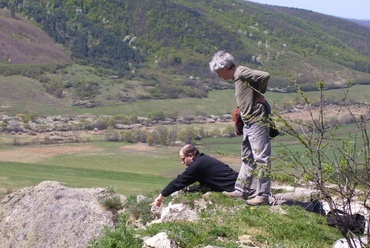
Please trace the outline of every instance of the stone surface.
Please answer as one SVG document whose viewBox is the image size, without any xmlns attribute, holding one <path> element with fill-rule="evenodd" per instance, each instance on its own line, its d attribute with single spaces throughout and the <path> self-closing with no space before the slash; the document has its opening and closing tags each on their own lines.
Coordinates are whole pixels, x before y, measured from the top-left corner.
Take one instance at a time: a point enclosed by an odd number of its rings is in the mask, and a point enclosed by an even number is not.
<svg viewBox="0 0 370 248">
<path fill-rule="evenodd" d="M 90 240 L 102 236 L 102 231 L 104 226 L 114 226 L 114 217 L 112 212 L 105 210 L 98 201 L 110 194 L 106 189 L 102 188 L 77 189 L 64 187 L 60 182 L 46 181 L 34 187 L 25 188 L 7 195 L 0 203 L 0 241 L 1 247 L 15 247 L 20 248 L 25 247 L 62 247 L 85 248 Z"/>
</svg>

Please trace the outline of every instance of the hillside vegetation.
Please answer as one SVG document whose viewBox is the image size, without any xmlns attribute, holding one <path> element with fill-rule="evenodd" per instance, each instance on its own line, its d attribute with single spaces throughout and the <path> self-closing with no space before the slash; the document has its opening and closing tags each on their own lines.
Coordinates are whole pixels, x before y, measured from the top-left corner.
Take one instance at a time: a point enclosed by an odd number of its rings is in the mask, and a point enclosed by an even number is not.
<svg viewBox="0 0 370 248">
<path fill-rule="evenodd" d="M 270 72 L 272 76 L 269 87 L 271 91 L 291 92 L 296 89 L 291 82 L 296 82 L 305 90 L 316 90 L 315 81 L 324 80 L 327 88 L 336 88 L 348 83 L 365 84 L 370 83 L 370 29 L 354 22 L 305 10 L 256 4 L 252 2 L 223 0 L 201 1 L 157 1 L 155 5 L 146 0 L 128 1 L 43 1 L 30 0 L 26 2 L 0 2 L 1 25 L 6 32 L 2 32 L 1 39 L 3 44 L 0 48 L 1 74 L 6 77 L 20 75 L 36 80 L 53 99 L 72 109 L 123 105 L 129 102 L 147 100 L 190 98 L 206 98 L 211 90 L 231 89 L 233 85 L 220 80 L 208 70 L 208 62 L 217 50 L 227 50 L 235 56 L 238 63 Z M 19 107 L 1 108 L 6 114 Z M 3 101 L 15 102 L 6 95 Z M 1 86 L 6 81 L 0 76 Z M 24 106 L 25 110 L 35 110 Z"/>
</svg>

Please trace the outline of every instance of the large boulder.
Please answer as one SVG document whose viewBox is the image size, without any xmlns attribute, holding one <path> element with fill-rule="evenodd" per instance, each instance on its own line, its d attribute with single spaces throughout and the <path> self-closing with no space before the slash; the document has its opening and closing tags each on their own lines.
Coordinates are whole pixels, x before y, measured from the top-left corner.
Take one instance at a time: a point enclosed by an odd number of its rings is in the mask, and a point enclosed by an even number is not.
<svg viewBox="0 0 370 248">
<path fill-rule="evenodd" d="M 114 213 L 103 208 L 99 202 L 110 194 L 108 190 L 103 188 L 88 188 L 82 189 L 68 188 L 57 182 L 49 181 L 45 181 L 34 187 L 25 188 L 10 194 L 1 200 L 0 205 L 0 243 L 1 247 L 62 247 L 85 248 L 91 239 L 100 237 L 104 226 L 114 226 Z"/>
</svg>

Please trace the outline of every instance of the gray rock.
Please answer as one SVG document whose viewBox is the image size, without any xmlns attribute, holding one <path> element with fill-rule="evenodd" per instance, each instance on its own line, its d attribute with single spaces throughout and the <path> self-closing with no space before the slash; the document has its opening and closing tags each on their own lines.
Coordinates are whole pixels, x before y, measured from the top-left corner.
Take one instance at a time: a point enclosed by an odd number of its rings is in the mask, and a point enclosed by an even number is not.
<svg viewBox="0 0 370 248">
<path fill-rule="evenodd" d="M 113 226 L 114 221 L 112 212 L 106 210 L 100 205 L 99 200 L 109 195 L 108 191 L 103 188 L 78 189 L 68 188 L 57 182 L 49 181 L 45 181 L 34 187 L 25 188 L 6 196 L 0 203 L 0 243 L 1 247 L 15 247 L 20 248 L 25 247 L 62 247 L 85 248 L 91 239 L 100 237 L 104 226 Z"/>
<path fill-rule="evenodd" d="M 161 232 L 152 237 L 144 239 L 144 243 L 143 248 L 177 248 L 177 247 L 174 243 L 174 242 L 169 239 L 168 238 L 167 234 L 163 232 Z"/>
</svg>

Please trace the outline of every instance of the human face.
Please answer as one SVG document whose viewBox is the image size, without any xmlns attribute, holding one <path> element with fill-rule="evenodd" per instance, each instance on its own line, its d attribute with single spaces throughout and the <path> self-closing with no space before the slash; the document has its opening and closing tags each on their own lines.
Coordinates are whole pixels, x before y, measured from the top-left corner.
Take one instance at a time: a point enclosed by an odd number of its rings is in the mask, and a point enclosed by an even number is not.
<svg viewBox="0 0 370 248">
<path fill-rule="evenodd" d="M 229 78 L 227 71 L 227 70 L 226 68 L 222 68 L 218 70 L 215 72 L 219 75 L 217 76 L 225 80 L 228 80 Z"/>
<path fill-rule="evenodd" d="M 182 162 L 182 164 L 187 165 L 185 166 L 189 166 L 193 161 L 193 156 L 192 154 L 185 156 L 185 155 L 181 150 L 179 154 L 179 155 Z"/>
</svg>

